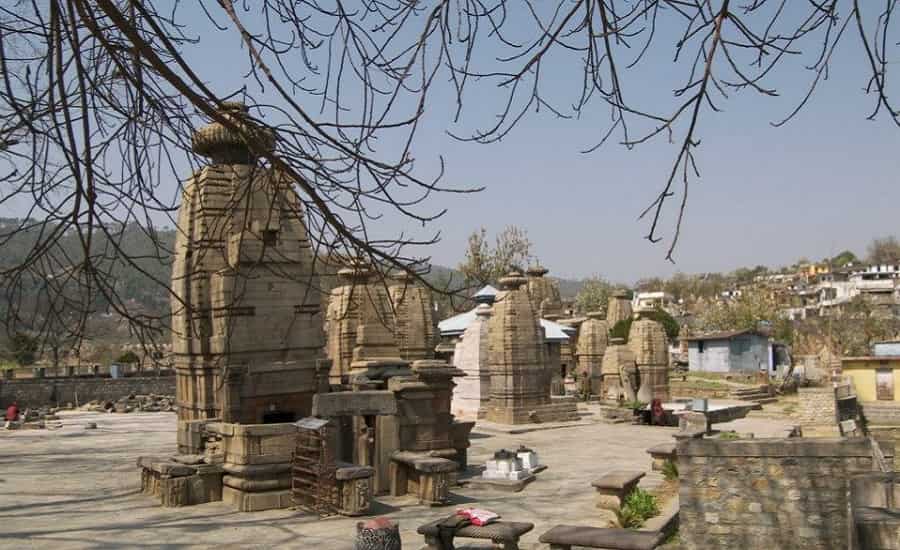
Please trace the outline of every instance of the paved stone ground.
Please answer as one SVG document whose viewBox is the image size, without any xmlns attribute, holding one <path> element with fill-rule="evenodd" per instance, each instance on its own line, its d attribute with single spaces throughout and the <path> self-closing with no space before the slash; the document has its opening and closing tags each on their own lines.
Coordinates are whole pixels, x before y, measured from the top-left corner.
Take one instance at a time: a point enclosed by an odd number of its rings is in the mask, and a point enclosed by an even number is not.
<svg viewBox="0 0 900 550">
<path fill-rule="evenodd" d="M 319 550 L 351 549 L 356 518 L 334 518 L 323 520 L 289 510 L 239 514 L 220 502 L 184 508 L 161 508 L 153 499 L 140 495 L 136 460 L 139 455 L 175 452 L 175 417 L 173 413 L 111 414 L 73 412 L 62 414 L 64 428 L 57 430 L 0 431 L 0 548 L 48 548 L 55 550 L 82 548 L 315 548 Z M 524 444 L 536 450 L 549 468 L 519 494 L 456 487 L 454 504 L 476 505 L 498 512 L 505 518 L 536 523 L 535 529 L 523 538 L 523 549 L 543 547 L 537 541 L 539 534 L 558 523 L 592 525 L 593 505 L 592 479 L 613 468 L 650 470 L 650 460 L 644 449 L 669 440 L 675 429 L 595 423 L 573 427 L 538 431 L 515 435 L 474 431 L 469 463 L 478 466 L 495 450 Z M 420 548 L 424 540 L 414 532 L 418 525 L 453 512 L 454 506 L 426 509 L 408 498 L 379 497 L 374 513 L 388 516 L 400 523 L 405 548 Z M 723 426 L 740 432 L 777 433 L 788 422 L 748 418 Z M 662 480 L 655 472 L 646 476 L 641 485 L 651 488 Z M 99 430 L 85 430 L 82 426 L 89 421 L 97 422 Z"/>
</svg>

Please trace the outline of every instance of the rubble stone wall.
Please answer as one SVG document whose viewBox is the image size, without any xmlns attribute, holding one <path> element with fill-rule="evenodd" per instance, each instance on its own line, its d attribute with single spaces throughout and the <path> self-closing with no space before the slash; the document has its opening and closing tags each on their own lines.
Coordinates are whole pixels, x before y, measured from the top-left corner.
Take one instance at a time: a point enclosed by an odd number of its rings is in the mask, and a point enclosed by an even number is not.
<svg viewBox="0 0 900 550">
<path fill-rule="evenodd" d="M 870 445 L 866 439 L 814 439 L 792 438 L 729 441 L 715 440 L 697 440 L 681 442 L 677 449 L 680 489 L 680 534 L 686 548 L 739 548 L 804 549 L 845 548 L 848 535 L 848 493 L 851 476 L 872 472 L 873 466 Z"/>
<path fill-rule="evenodd" d="M 861 405 L 866 420 L 869 424 L 891 426 L 900 426 L 900 402 L 886 402 L 863 402 Z"/>
<path fill-rule="evenodd" d="M 829 386 L 825 387 L 798 388 L 799 405 L 798 416 L 802 425 L 832 425 L 836 424 L 836 408 L 835 393 L 832 387 Z"/>
<path fill-rule="evenodd" d="M 0 408 L 5 409 L 12 401 L 17 401 L 20 408 L 71 403 L 76 404 L 76 393 L 78 405 L 94 400 L 106 400 L 113 401 L 133 393 L 138 394 L 175 395 L 175 375 L 152 377 L 105 378 L 59 377 L 47 379 L 0 380 Z"/>
</svg>

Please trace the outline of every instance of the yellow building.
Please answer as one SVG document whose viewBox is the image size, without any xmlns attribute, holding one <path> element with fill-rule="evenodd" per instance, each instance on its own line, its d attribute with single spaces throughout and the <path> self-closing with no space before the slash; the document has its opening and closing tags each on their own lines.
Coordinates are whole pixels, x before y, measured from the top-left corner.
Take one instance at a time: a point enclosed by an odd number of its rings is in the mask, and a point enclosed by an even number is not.
<svg viewBox="0 0 900 550">
<path fill-rule="evenodd" d="M 845 357 L 841 360 L 843 375 L 852 381 L 857 395 L 860 402 L 883 401 L 889 401 L 900 402 L 900 356 L 864 356 L 862 357 Z"/>
</svg>

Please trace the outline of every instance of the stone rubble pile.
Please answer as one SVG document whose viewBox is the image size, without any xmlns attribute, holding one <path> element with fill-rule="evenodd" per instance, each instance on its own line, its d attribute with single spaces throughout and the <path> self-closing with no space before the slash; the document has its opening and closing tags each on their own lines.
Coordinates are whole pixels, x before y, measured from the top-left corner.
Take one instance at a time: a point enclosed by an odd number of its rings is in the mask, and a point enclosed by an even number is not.
<svg viewBox="0 0 900 550">
<path fill-rule="evenodd" d="M 175 410 L 175 397 L 170 395 L 163 396 L 154 394 L 142 395 L 131 394 L 116 401 L 93 400 L 81 406 L 80 410 L 96 412 L 112 412 L 117 413 L 144 412 L 169 412 Z"/>
</svg>

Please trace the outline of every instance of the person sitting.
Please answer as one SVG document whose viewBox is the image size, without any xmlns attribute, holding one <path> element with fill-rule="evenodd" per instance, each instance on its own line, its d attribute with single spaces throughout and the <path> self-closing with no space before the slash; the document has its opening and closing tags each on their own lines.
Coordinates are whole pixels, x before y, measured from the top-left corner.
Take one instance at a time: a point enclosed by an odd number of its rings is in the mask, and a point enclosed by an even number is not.
<svg viewBox="0 0 900 550">
<path fill-rule="evenodd" d="M 19 415 L 19 410 L 17 402 L 13 402 L 7 409 L 5 419 L 10 422 L 13 422 L 17 420 Z"/>
</svg>

